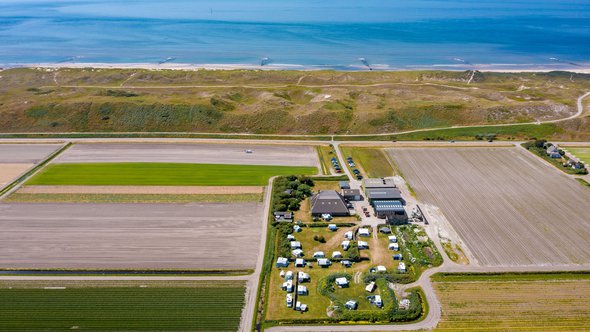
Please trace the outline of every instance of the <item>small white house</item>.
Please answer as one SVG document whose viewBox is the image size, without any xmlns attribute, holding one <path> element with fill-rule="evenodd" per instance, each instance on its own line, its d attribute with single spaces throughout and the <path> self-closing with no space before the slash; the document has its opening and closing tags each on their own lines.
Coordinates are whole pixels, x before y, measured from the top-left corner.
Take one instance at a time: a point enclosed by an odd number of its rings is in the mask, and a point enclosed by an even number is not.
<svg viewBox="0 0 590 332">
<path fill-rule="evenodd" d="M 298 274 L 298 282 L 301 283 L 305 282 L 309 282 L 310 280 L 311 279 L 309 274 L 301 271 L 299 271 Z"/>
<path fill-rule="evenodd" d="M 292 293 L 294 289 L 293 290 L 293 285 L 292 281 L 287 281 L 282 284 L 281 288 L 288 293 Z"/>
<path fill-rule="evenodd" d="M 334 251 L 332 254 L 332 259 L 337 258 L 343 258 L 343 256 L 341 252 L 339 251 Z"/>
<path fill-rule="evenodd" d="M 390 250 L 399 251 L 399 244 L 397 243 L 389 243 L 388 247 L 389 249 Z"/>
<path fill-rule="evenodd" d="M 351 300 L 350 300 L 345 303 L 345 308 L 351 310 L 356 310 L 358 306 L 358 305 L 357 301 Z"/>
<path fill-rule="evenodd" d="M 395 235 L 392 235 L 388 236 L 388 239 L 390 243 L 396 243 L 397 241 L 397 237 Z"/>
<path fill-rule="evenodd" d="M 398 271 L 402 273 L 405 273 L 406 271 L 406 267 L 404 262 L 400 262 L 397 268 Z"/>
<path fill-rule="evenodd" d="M 386 272 L 386 267 L 382 265 L 380 265 L 376 267 L 376 272 Z"/>
<path fill-rule="evenodd" d="M 287 271 L 285 275 L 285 280 L 288 281 L 293 280 L 293 272 L 291 271 Z"/>
<path fill-rule="evenodd" d="M 323 267 L 329 267 L 331 265 L 331 261 L 325 258 L 321 258 L 317 260 L 318 266 Z"/>
<path fill-rule="evenodd" d="M 288 308 L 292 308 L 293 306 L 293 298 L 292 294 L 286 294 L 286 304 Z"/>
<path fill-rule="evenodd" d="M 383 303 L 380 295 L 375 295 L 375 298 L 373 304 L 374 302 L 374 305 L 380 308 L 383 306 Z"/>
<path fill-rule="evenodd" d="M 360 228 L 358 232 L 359 236 L 364 237 L 369 237 L 370 235 L 370 230 L 367 228 Z"/>
<path fill-rule="evenodd" d="M 340 278 L 336 278 L 335 281 L 336 285 L 341 288 L 344 288 L 349 286 L 349 282 L 348 282 L 347 278 L 343 277 L 338 277 Z"/>
<path fill-rule="evenodd" d="M 347 250 L 350 248 L 350 241 L 348 240 L 346 240 L 341 243 L 341 245 L 342 249 L 346 251 Z"/>
<path fill-rule="evenodd" d="M 344 235 L 345 239 L 352 240 L 353 240 L 354 235 L 353 231 L 347 231 Z"/>
<path fill-rule="evenodd" d="M 293 228 L 294 232 L 296 232 L 297 233 L 302 231 L 302 228 L 298 225 L 294 225 Z"/>
<path fill-rule="evenodd" d="M 299 301 L 296 302 L 295 310 L 298 311 L 304 312 L 307 311 L 307 305 L 302 303 Z"/>
<path fill-rule="evenodd" d="M 304 253 L 303 254 L 303 250 L 299 249 L 294 249 L 296 250 L 292 250 L 292 255 L 295 257 L 303 257 Z"/>
<path fill-rule="evenodd" d="M 325 253 L 322 251 L 318 251 L 313 254 L 313 258 L 325 258 Z"/>
<path fill-rule="evenodd" d="M 376 283 L 374 282 L 370 282 L 365 288 L 366 291 L 370 293 L 374 292 L 376 288 Z"/>
<path fill-rule="evenodd" d="M 290 243 L 291 249 L 301 249 L 301 243 L 298 241 L 291 241 Z"/>
<path fill-rule="evenodd" d="M 295 267 L 305 267 L 306 263 L 304 259 L 300 258 L 299 258 L 295 260 Z"/>
<path fill-rule="evenodd" d="M 368 242 L 364 241 L 358 241 L 358 249 L 369 249 L 369 247 Z"/>
<path fill-rule="evenodd" d="M 336 231 L 338 228 L 336 224 L 329 224 L 328 227 L 329 230 L 332 231 Z"/>
<path fill-rule="evenodd" d="M 300 295 L 306 295 L 308 294 L 308 290 L 306 286 L 302 285 L 298 285 L 297 288 L 297 294 Z"/>
<path fill-rule="evenodd" d="M 278 257 L 276 264 L 277 269 L 278 268 L 283 267 L 288 267 L 289 264 L 289 260 L 286 258 L 282 257 Z"/>
</svg>

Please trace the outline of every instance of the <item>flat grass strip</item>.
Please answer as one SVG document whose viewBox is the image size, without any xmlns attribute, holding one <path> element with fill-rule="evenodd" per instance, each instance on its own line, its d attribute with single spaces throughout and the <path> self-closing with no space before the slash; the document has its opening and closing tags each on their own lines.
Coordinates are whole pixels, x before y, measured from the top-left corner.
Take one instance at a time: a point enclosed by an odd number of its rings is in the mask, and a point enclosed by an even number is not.
<svg viewBox="0 0 590 332">
<path fill-rule="evenodd" d="M 388 177 L 394 175 L 394 172 L 383 150 L 378 148 L 343 147 L 341 147 L 344 157 L 352 157 L 356 166 L 360 166 L 365 172 L 367 177 L 375 178 L 382 177 Z"/>
<path fill-rule="evenodd" d="M 568 151 L 583 162 L 587 164 L 590 164 L 590 147 L 578 147 L 564 146 Z"/>
<path fill-rule="evenodd" d="M 201 203 L 226 203 L 249 202 L 262 202 L 263 198 L 263 194 L 40 194 L 14 193 L 4 201 L 9 202 L 53 203 L 192 203 L 196 202 Z"/>
<path fill-rule="evenodd" d="M 244 285 L 231 287 L 175 287 L 171 288 L 149 287 L 115 287 L 65 288 L 57 286 L 37 289 L 25 288 L 0 289 L 0 331 L 37 331 L 78 329 L 88 331 L 220 331 L 234 331 L 238 329 L 244 302 Z"/>
<path fill-rule="evenodd" d="M 266 185 L 270 177 L 278 175 L 288 175 L 292 174 L 303 175 L 315 174 L 317 170 L 313 167 L 244 165 L 204 164 L 168 163 L 75 163 L 71 164 L 54 164 L 50 165 L 26 183 L 30 185 L 152 185 L 199 186 L 203 185 L 212 186 L 241 186 Z"/>
</svg>

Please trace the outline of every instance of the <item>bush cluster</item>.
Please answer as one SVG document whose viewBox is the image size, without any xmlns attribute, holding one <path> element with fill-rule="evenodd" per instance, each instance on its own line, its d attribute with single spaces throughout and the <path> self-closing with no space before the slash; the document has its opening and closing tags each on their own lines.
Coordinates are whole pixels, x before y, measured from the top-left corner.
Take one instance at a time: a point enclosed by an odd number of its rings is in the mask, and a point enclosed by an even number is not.
<svg viewBox="0 0 590 332">
<path fill-rule="evenodd" d="M 275 180 L 273 186 L 273 211 L 295 211 L 299 210 L 301 202 L 307 197 L 312 195 L 312 188 L 315 184 L 311 178 L 304 176 L 300 176 L 290 175 L 292 176 L 282 177 Z M 290 188 L 293 191 L 289 194 L 285 192 L 285 191 Z"/>
</svg>

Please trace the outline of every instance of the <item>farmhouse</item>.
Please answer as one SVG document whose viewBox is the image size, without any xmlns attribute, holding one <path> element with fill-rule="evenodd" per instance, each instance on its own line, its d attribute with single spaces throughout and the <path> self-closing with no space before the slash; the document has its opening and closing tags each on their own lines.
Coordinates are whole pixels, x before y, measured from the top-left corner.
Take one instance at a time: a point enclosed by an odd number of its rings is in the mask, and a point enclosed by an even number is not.
<svg viewBox="0 0 590 332">
<path fill-rule="evenodd" d="M 333 190 L 325 190 L 319 192 L 310 199 L 311 208 L 311 212 L 312 216 L 320 216 L 324 214 L 329 214 L 333 216 L 349 216 L 349 211 L 345 201 L 343 197 L 337 192 Z"/>
<path fill-rule="evenodd" d="M 291 212 L 279 211 L 275 211 L 273 214 L 276 222 L 292 222 L 293 220 L 293 213 Z"/>
<path fill-rule="evenodd" d="M 342 195 L 344 198 L 345 199 L 349 201 L 359 201 L 362 199 L 360 190 L 358 189 L 343 189 L 342 191 Z"/>
</svg>

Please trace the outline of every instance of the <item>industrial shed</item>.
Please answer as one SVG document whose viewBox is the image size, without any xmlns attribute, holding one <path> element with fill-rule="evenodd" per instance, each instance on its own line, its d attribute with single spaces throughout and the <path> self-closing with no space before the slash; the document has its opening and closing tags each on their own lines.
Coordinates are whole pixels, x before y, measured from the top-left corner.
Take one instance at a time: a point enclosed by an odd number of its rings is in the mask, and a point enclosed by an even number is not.
<svg viewBox="0 0 590 332">
<path fill-rule="evenodd" d="M 356 189 L 343 189 L 342 191 L 342 195 L 346 200 L 351 201 L 359 201 L 362 199 L 360 190 Z"/>
<path fill-rule="evenodd" d="M 401 202 L 403 204 L 405 204 L 405 200 L 403 198 L 399 189 L 395 188 L 379 188 L 377 189 L 367 189 L 366 192 L 367 198 L 371 204 L 378 201 L 391 201 L 393 200 Z"/>
<path fill-rule="evenodd" d="M 403 205 L 400 201 L 394 200 L 388 201 L 375 201 L 373 204 L 376 214 L 378 218 L 387 219 L 388 224 L 400 224 L 407 223 L 408 217 Z"/>
<path fill-rule="evenodd" d="M 363 180 L 362 185 L 364 189 L 364 190 L 373 189 L 392 188 L 396 188 L 396 186 L 392 178 L 368 178 Z"/>
</svg>

